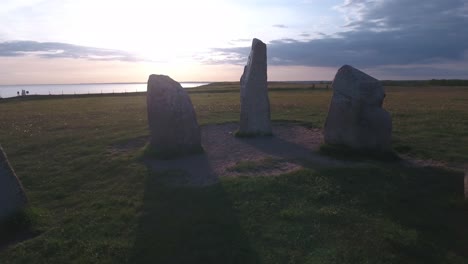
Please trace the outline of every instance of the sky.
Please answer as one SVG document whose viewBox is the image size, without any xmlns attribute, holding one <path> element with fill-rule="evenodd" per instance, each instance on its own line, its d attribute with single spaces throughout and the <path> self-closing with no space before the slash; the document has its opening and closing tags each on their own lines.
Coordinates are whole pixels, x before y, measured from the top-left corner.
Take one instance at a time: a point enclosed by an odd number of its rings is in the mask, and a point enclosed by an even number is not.
<svg viewBox="0 0 468 264">
<path fill-rule="evenodd" d="M 313 80 L 332 80 L 338 68 L 345 64 L 351 65 L 379 79 L 468 79 L 468 0 L 264 0 L 65 0 L 2 0 L 0 7 L 0 84 L 106 83 L 115 82 L 146 82 L 149 74 L 166 74 L 178 81 L 238 81 L 248 58 L 252 38 L 258 38 L 267 44 L 268 60 L 268 79 L 274 81 Z"/>
</svg>

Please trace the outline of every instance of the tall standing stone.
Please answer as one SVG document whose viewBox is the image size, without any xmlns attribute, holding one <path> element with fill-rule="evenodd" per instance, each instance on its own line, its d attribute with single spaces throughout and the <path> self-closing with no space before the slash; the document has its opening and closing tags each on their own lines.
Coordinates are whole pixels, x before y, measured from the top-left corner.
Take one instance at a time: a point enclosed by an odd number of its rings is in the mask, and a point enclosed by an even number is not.
<svg viewBox="0 0 468 264">
<path fill-rule="evenodd" d="M 270 135 L 272 131 L 270 116 L 270 107 L 268 95 L 267 80 L 267 57 L 266 44 L 259 40 L 254 38 L 252 44 L 252 46 L 247 65 L 244 68 L 243 74 L 240 80 L 241 86 L 241 108 L 239 134 L 258 135 Z"/>
<path fill-rule="evenodd" d="M 0 222 L 4 220 L 9 216 L 21 210 L 27 203 L 27 199 L 21 183 L 17 177 L 8 160 L 6 155 L 1 146 L 0 147 Z"/>
<path fill-rule="evenodd" d="M 324 131 L 324 139 L 326 143 L 345 145 L 358 150 L 370 150 L 387 151 L 391 149 L 391 140 L 392 122 L 390 114 L 382 108 L 385 93 L 382 84 L 376 79 L 348 65 L 345 65 L 339 69 L 332 84 L 333 94 L 329 109 Z"/>
<path fill-rule="evenodd" d="M 147 105 L 148 119 L 151 136 L 150 147 L 155 153 L 170 156 L 175 155 L 192 153 L 201 150 L 201 137 L 200 130 L 192 103 L 187 93 L 180 84 L 169 77 L 164 75 L 157 75 L 153 74 L 149 76 L 147 88 Z"/>
</svg>

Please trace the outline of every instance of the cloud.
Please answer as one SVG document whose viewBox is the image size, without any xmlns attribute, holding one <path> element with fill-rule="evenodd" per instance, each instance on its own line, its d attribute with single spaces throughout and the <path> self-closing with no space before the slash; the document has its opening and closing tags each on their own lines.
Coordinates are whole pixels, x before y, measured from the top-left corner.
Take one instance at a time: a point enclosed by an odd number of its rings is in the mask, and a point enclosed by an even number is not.
<svg viewBox="0 0 468 264">
<path fill-rule="evenodd" d="M 359 30 L 369 29 L 374 30 L 414 30 L 431 27 L 448 29 L 452 25 L 466 24 L 467 20 L 463 16 L 461 10 L 466 9 L 466 0 L 447 0 L 443 1 L 433 0 L 427 0 L 423 2 L 419 2 L 407 0 L 346 0 L 344 5 L 337 8 L 343 12 L 348 20 L 347 26 Z"/>
<path fill-rule="evenodd" d="M 276 24 L 271 26 L 274 26 L 272 27 L 281 28 L 287 28 L 289 27 L 283 24 Z"/>
<path fill-rule="evenodd" d="M 240 38 L 238 39 L 233 39 L 232 42 L 249 42 L 253 40 L 249 38 Z"/>
<path fill-rule="evenodd" d="M 298 40 L 290 38 L 284 38 L 282 39 L 274 40 L 270 41 L 270 44 L 287 44 L 300 42 Z"/>
<path fill-rule="evenodd" d="M 33 55 L 43 58 L 70 58 L 106 61 L 141 61 L 143 60 L 127 52 L 116 50 L 82 46 L 74 45 L 65 43 L 51 42 L 21 41 L 9 41 L 7 42 L 0 42 L 0 57 L 15 57 Z"/>
<path fill-rule="evenodd" d="M 448 66 L 442 66 L 435 64 L 429 64 L 427 65 L 414 65 L 406 66 L 396 65 L 392 65 L 377 67 L 370 69 L 372 74 L 388 76 L 393 77 L 389 79 L 422 79 L 426 77 L 430 76 L 430 78 L 448 78 L 463 79 L 467 77 L 468 71 L 465 69 L 468 64 L 460 65 L 464 67 L 457 68 Z"/>
<path fill-rule="evenodd" d="M 465 30 L 468 26 L 468 15 L 460 10 L 468 10 L 465 0 L 428 0 L 424 1 L 398 0 L 346 0 L 344 4 L 335 8 L 346 15 L 346 24 L 341 32 L 330 35 L 322 35 L 318 38 L 309 40 L 281 39 L 270 41 L 268 45 L 269 63 L 275 65 L 288 65 L 330 67 L 336 67 L 346 64 L 351 64 L 357 67 L 372 67 L 390 65 L 434 64 L 468 60 L 465 55 L 468 50 L 468 35 Z M 237 59 L 232 63 L 237 63 L 240 57 L 246 59 L 251 47 L 236 47 L 232 48 L 215 49 L 216 52 L 228 54 Z M 228 57 L 223 63 L 229 63 Z"/>
</svg>

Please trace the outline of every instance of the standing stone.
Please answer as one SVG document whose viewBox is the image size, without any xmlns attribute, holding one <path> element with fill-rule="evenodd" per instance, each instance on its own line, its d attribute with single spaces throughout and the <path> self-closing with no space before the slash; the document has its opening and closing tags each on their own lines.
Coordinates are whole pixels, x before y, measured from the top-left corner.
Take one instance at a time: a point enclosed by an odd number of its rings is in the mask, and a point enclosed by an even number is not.
<svg viewBox="0 0 468 264">
<path fill-rule="evenodd" d="M 0 223 L 4 220 L 9 216 L 21 210 L 27 203 L 27 199 L 25 193 L 21 184 L 10 164 L 1 146 L 0 147 Z"/>
<path fill-rule="evenodd" d="M 187 93 L 180 84 L 169 77 L 164 75 L 157 75 L 153 74 L 149 76 L 147 88 L 147 105 L 148 119 L 151 136 L 150 147 L 155 153 L 164 156 L 174 156 L 196 152 L 201 150 L 201 137 L 200 130 L 192 103 Z"/>
<path fill-rule="evenodd" d="M 238 133 L 241 135 L 270 135 L 272 132 L 270 116 L 270 107 L 268 95 L 267 80 L 267 61 L 266 44 L 257 39 L 253 39 L 252 46 L 247 65 L 244 68 L 243 74 L 240 80 L 241 88 L 241 103 L 240 126 Z"/>
<path fill-rule="evenodd" d="M 333 94 L 329 109 L 324 131 L 324 138 L 326 143 L 344 145 L 359 150 L 368 150 L 387 151 L 391 149 L 391 140 L 392 122 L 390 114 L 382 108 L 385 93 L 382 84 L 376 79 L 348 65 L 345 65 L 339 69 L 332 84 Z"/>
</svg>

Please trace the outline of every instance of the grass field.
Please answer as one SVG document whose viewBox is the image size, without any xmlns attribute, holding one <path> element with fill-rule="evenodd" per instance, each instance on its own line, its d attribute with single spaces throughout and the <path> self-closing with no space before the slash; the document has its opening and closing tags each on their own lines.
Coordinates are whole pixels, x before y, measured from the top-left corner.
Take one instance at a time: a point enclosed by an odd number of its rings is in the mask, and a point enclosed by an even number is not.
<svg viewBox="0 0 468 264">
<path fill-rule="evenodd" d="M 468 263 L 468 206 L 463 197 L 463 173 L 455 170 L 435 168 L 409 168 L 397 163 L 369 162 L 367 167 L 351 168 L 315 168 L 311 166 L 299 171 L 276 177 L 241 177 L 224 179 L 218 184 L 204 188 L 170 187 L 160 184 L 157 173 L 151 172 L 138 158 L 141 150 L 117 151 L 112 147 L 148 135 L 145 94 L 111 96 L 49 97 L 0 100 L 0 141 L 25 188 L 30 201 L 33 221 L 32 228 L 40 235 L 0 251 L 0 263 Z M 393 116 L 393 138 L 395 150 L 412 158 L 434 160 L 458 167 L 464 166 L 468 160 L 468 87 L 392 87 L 387 88 L 385 107 Z M 323 127 L 332 92 L 324 86 L 290 85 L 277 83 L 271 86 L 270 97 L 273 120 L 295 121 L 311 127 Z M 239 93 L 237 84 L 225 83 L 189 90 L 201 125 L 237 121 L 239 117 Z"/>
</svg>

